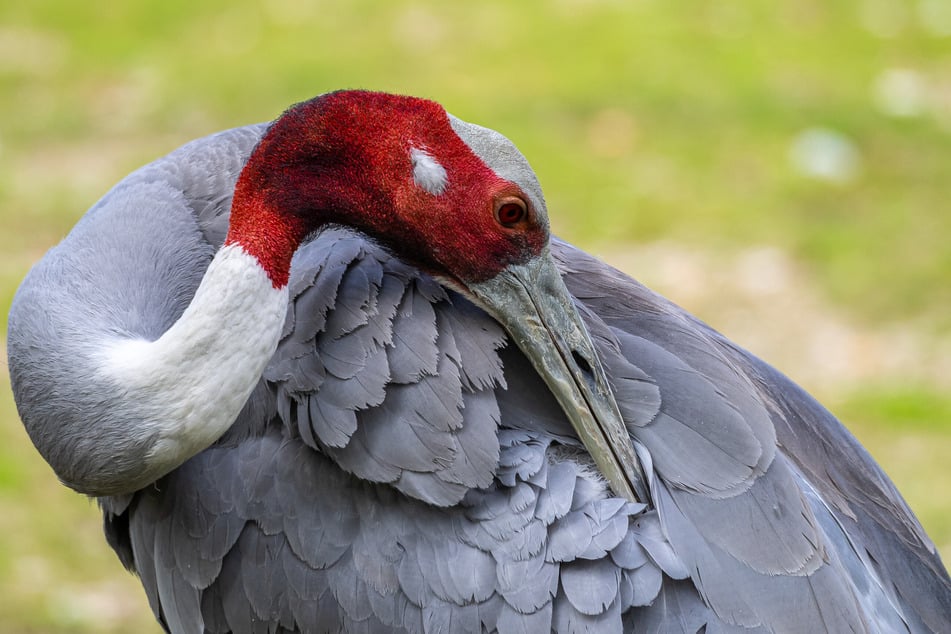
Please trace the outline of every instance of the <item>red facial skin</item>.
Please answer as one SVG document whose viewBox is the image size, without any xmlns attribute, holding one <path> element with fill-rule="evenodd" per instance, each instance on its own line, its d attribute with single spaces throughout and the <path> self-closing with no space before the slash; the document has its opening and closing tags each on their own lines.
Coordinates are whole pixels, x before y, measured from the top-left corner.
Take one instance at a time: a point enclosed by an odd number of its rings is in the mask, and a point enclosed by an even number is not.
<svg viewBox="0 0 951 634">
<path fill-rule="evenodd" d="M 290 258 L 306 235 L 327 223 L 355 227 L 430 273 L 454 279 L 464 284 L 489 280 L 509 265 L 522 263 L 539 254 L 549 239 L 545 222 L 538 222 L 528 198 L 517 185 L 499 177 L 454 133 L 444 108 L 433 102 L 416 98 L 360 91 L 334 92 L 292 107 L 272 125 L 251 155 L 236 184 L 227 244 L 238 243 L 259 260 L 277 288 L 287 284 Z M 414 182 L 411 158 L 412 147 L 426 151 L 447 171 L 447 185 L 442 194 L 432 195 Z M 522 200 L 528 208 L 524 218 L 508 227 L 496 218 L 496 207 L 513 196 Z"/>
</svg>

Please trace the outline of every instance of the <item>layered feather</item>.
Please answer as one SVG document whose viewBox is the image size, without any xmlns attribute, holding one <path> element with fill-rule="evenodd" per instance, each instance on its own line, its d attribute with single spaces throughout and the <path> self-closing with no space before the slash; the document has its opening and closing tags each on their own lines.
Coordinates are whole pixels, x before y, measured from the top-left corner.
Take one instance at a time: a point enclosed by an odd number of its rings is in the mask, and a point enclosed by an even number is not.
<svg viewBox="0 0 951 634">
<path fill-rule="evenodd" d="M 634 281 L 560 242 L 552 248 L 595 338 L 650 480 L 653 508 L 613 499 L 544 384 L 489 317 L 364 239 L 337 229 L 315 236 L 294 258 L 287 316 L 280 345 L 256 390 L 226 437 L 160 481 L 132 495 L 102 499 L 107 535 L 123 561 L 138 572 L 157 618 L 175 632 L 392 631 L 500 632 L 707 631 L 942 631 L 951 612 L 951 585 L 931 544 L 888 480 L 835 419 L 782 376 Z M 120 219 L 125 250 L 142 251 L 152 238 L 138 219 L 163 213 L 187 229 L 168 235 L 169 249 L 152 253 L 149 270 L 129 266 L 119 289 L 103 278 L 103 297 L 129 286 L 131 306 L 88 319 L 117 319 L 132 335 L 158 335 L 181 313 L 223 235 L 234 177 L 263 128 L 254 127 L 198 141 L 128 177 L 82 223 L 87 232 Z M 130 203 L 162 191 L 162 209 Z"/>
</svg>

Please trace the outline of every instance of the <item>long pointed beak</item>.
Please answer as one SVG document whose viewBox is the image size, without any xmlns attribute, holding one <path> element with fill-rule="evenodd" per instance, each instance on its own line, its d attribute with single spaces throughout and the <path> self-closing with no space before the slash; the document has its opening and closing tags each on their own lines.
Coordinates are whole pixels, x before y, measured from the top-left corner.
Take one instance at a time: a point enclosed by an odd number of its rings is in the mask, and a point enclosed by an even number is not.
<svg viewBox="0 0 951 634">
<path fill-rule="evenodd" d="M 559 402 L 584 445 L 616 494 L 633 501 L 647 502 L 649 498 L 642 470 L 635 455 L 631 439 L 622 419 L 614 396 L 589 334 L 546 247 L 542 254 L 527 264 L 510 266 L 494 278 L 485 282 L 467 285 L 468 289 L 503 326 L 535 367 Z"/>
</svg>

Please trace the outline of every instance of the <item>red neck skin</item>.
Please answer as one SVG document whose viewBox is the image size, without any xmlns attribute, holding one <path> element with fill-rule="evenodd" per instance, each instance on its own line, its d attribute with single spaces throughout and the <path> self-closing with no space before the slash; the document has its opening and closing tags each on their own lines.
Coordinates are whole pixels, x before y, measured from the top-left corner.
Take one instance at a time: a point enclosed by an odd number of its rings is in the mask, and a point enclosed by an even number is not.
<svg viewBox="0 0 951 634">
<path fill-rule="evenodd" d="M 288 143 L 286 131 L 277 124 L 262 139 L 249 159 L 236 184 L 232 205 L 229 229 L 224 245 L 238 244 L 249 254 L 256 258 L 277 289 L 287 285 L 292 257 L 307 236 L 328 223 L 345 224 L 361 230 L 368 229 L 367 221 L 381 215 L 380 210 L 391 206 L 380 192 L 368 193 L 363 175 L 350 170 L 332 149 L 295 142 Z"/>
<path fill-rule="evenodd" d="M 278 212 L 262 197 L 253 195 L 243 172 L 235 191 L 232 206 L 229 229 L 224 245 L 238 244 L 250 255 L 256 258 L 276 289 L 284 288 L 288 284 L 291 259 L 308 232 L 303 223 Z"/>
</svg>

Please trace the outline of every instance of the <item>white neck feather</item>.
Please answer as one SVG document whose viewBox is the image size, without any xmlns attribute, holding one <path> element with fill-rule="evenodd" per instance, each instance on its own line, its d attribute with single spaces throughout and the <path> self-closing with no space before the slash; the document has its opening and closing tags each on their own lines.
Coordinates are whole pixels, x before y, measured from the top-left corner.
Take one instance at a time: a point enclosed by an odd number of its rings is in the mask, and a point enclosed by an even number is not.
<svg viewBox="0 0 951 634">
<path fill-rule="evenodd" d="M 215 442 L 233 423 L 275 351 L 284 322 L 288 297 L 287 286 L 276 289 L 260 264 L 239 245 L 232 244 L 221 248 L 211 263 L 192 301 L 177 322 L 157 340 L 122 339 L 107 347 L 101 369 L 126 395 L 130 402 L 137 402 L 144 416 L 142 431 L 156 438 L 147 456 L 145 468 L 160 477 Z"/>
</svg>

